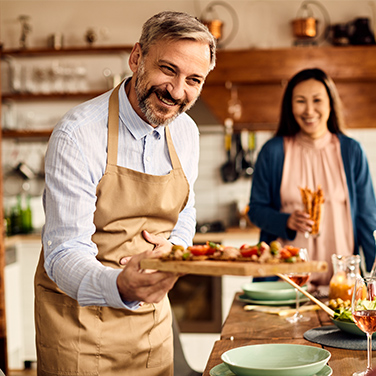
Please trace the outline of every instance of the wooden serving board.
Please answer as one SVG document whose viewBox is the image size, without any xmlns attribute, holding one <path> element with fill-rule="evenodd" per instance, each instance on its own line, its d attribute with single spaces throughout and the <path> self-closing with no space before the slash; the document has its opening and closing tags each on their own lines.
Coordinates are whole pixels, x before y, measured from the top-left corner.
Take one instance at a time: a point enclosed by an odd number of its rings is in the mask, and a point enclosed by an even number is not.
<svg viewBox="0 0 376 376">
<path fill-rule="evenodd" d="M 328 268 L 327 262 L 323 261 L 316 261 L 293 263 L 285 263 L 273 264 L 239 261 L 219 261 L 215 260 L 195 261 L 164 261 L 157 259 L 145 259 L 141 261 L 141 268 L 188 274 L 195 274 L 215 276 L 229 275 L 246 276 L 272 276 L 280 273 L 284 274 L 294 272 L 325 272 Z"/>
</svg>

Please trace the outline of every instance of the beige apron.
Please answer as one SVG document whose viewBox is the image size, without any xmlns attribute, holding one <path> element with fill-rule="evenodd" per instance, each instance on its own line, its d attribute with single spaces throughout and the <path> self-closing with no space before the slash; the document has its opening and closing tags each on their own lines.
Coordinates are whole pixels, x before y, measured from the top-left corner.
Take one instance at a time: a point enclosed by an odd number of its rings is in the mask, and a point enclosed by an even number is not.
<svg viewBox="0 0 376 376">
<path fill-rule="evenodd" d="M 65 294 L 48 277 L 43 266 L 44 258 L 42 250 L 35 278 L 35 311 L 38 369 L 38 375 L 91 375 L 114 376 L 167 376 L 173 374 L 173 350 L 170 307 L 167 296 L 159 304 L 146 304 L 134 311 L 95 306 L 81 307 L 76 301 Z M 109 120 L 108 159 L 105 173 L 97 188 L 97 202 L 94 220 L 96 231 L 92 238 L 98 247 L 97 259 L 105 265 L 121 269 L 119 262 L 122 257 L 136 254 L 154 247 L 143 239 L 141 231 L 146 230 L 153 234 L 159 234 L 168 238 L 178 219 L 179 213 L 187 203 L 189 191 L 188 183 L 173 145 L 168 127 L 165 128 L 166 139 L 173 168 L 169 174 L 161 176 L 150 175 L 125 168 L 117 165 L 119 114 L 119 106 L 118 95 L 119 85 L 110 97 L 109 112 Z"/>
</svg>

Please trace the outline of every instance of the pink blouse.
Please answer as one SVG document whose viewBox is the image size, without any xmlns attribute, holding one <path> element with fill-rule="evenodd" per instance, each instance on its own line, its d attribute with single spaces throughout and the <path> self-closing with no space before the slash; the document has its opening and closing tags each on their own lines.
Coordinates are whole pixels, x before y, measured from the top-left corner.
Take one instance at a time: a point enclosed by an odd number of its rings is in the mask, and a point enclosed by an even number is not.
<svg viewBox="0 0 376 376">
<path fill-rule="evenodd" d="M 301 132 L 294 137 L 284 137 L 285 158 L 280 191 L 281 197 L 281 212 L 290 213 L 295 210 L 304 210 L 299 187 L 306 188 L 316 191 L 318 186 L 322 187 L 325 201 L 323 207 L 321 222 L 318 236 L 306 239 L 303 233 L 298 233 L 293 242 L 279 239 L 282 243 L 307 248 L 311 260 L 328 261 L 328 273 L 311 273 L 310 282 L 316 285 L 328 285 L 333 273 L 331 258 L 332 254 L 347 255 L 353 255 L 354 241 L 348 189 L 340 149 L 340 143 L 338 137 L 328 131 L 321 139 L 313 139 Z"/>
</svg>

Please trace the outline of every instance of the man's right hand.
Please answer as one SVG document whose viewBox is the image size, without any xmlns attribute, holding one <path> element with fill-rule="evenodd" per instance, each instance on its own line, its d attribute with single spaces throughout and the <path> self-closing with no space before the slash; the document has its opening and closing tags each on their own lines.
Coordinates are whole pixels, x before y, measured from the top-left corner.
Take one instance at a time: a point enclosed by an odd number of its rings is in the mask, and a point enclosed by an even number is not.
<svg viewBox="0 0 376 376">
<path fill-rule="evenodd" d="M 170 291 L 179 277 L 179 275 L 175 273 L 155 271 L 146 271 L 140 268 L 140 260 L 147 258 L 155 258 L 160 256 L 161 251 L 146 251 L 132 257 L 126 262 L 126 266 L 119 275 L 117 279 L 117 286 L 121 296 L 124 301 L 142 301 L 148 303 L 158 303 L 164 298 L 168 291 Z"/>
</svg>

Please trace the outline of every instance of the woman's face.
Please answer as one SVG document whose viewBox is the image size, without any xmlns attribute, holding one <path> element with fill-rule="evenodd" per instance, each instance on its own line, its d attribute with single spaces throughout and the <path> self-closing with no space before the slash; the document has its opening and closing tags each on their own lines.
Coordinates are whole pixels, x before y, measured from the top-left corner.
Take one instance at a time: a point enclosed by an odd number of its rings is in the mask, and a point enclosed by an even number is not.
<svg viewBox="0 0 376 376">
<path fill-rule="evenodd" d="M 328 130 L 327 124 L 330 114 L 330 100 L 325 87 L 323 83 L 314 79 L 310 79 L 300 83 L 293 88 L 292 99 L 292 112 L 302 132 L 314 139 L 323 136 Z"/>
</svg>

